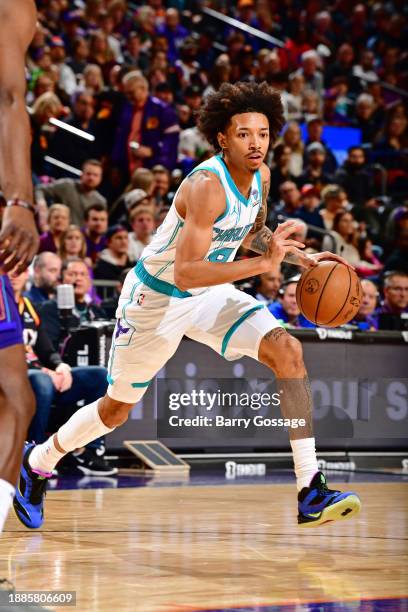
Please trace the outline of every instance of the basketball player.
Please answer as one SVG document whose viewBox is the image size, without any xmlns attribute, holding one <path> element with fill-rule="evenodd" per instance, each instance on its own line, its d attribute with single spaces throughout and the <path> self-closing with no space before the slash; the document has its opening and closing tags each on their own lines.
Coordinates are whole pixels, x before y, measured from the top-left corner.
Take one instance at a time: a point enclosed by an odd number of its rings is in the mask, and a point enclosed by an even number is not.
<svg viewBox="0 0 408 612">
<path fill-rule="evenodd" d="M 63 455 L 111 431 L 126 421 L 128 413 L 145 392 L 152 379 L 174 353 L 184 335 L 209 346 L 227 359 L 236 359 L 246 354 L 269 366 L 276 375 L 281 396 L 281 410 L 285 418 L 305 419 L 306 426 L 290 431 L 298 490 L 299 524 L 309 526 L 351 517 L 359 510 L 360 503 L 357 495 L 328 490 L 323 473 L 318 471 L 312 425 L 311 393 L 299 341 L 282 328 L 263 303 L 233 287 L 232 282 L 267 272 L 284 260 L 307 268 L 324 259 L 344 260 L 328 252 L 310 256 L 302 253 L 303 244 L 289 237 L 299 228 L 296 220 L 285 221 L 273 233 L 264 225 L 270 173 L 263 161 L 270 145 L 277 137 L 284 122 L 280 97 L 266 83 L 223 84 L 219 91 L 208 96 L 199 118 L 200 129 L 219 153 L 198 166 L 183 182 L 163 223 L 149 245 L 143 251 L 142 258 L 127 277 L 120 298 L 116 315 L 118 319 L 110 356 L 107 396 L 81 409 L 47 441 L 39 446 L 27 445 L 15 507 L 19 519 L 30 528 L 39 527 L 43 521 L 43 508 L 36 491 Z M 233 261 L 240 244 L 260 254 L 252 259 Z"/>
<path fill-rule="evenodd" d="M 0 186 L 4 193 L 7 203 L 0 232 L 0 532 L 2 531 L 7 514 L 12 502 L 20 468 L 24 441 L 35 407 L 34 397 L 27 376 L 25 353 L 23 349 L 21 324 L 7 273 L 14 270 L 18 274 L 25 269 L 38 249 L 38 239 L 34 218 L 30 155 L 30 131 L 28 117 L 25 106 L 25 53 L 33 37 L 36 24 L 36 10 L 33 0 L 0 0 Z"/>
</svg>

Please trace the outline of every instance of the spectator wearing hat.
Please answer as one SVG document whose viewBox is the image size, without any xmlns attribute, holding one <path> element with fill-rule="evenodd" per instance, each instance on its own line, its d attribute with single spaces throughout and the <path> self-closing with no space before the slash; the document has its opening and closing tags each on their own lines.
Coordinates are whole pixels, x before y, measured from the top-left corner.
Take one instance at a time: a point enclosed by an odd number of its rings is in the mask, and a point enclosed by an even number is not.
<svg viewBox="0 0 408 612">
<path fill-rule="evenodd" d="M 59 87 L 67 96 L 71 96 L 75 92 L 77 85 L 75 74 L 70 66 L 66 62 L 66 54 L 64 40 L 59 36 L 52 36 L 50 43 L 50 50 L 52 63 L 57 66 L 59 75 L 58 82 Z"/>
<path fill-rule="evenodd" d="M 296 287 L 299 280 L 300 276 L 296 276 L 284 281 L 280 287 L 278 299 L 270 304 L 268 308 L 273 315 L 284 327 L 297 328 L 315 328 L 316 325 L 308 321 L 300 311 L 296 299 Z"/>
<path fill-rule="evenodd" d="M 129 260 L 133 263 L 139 260 L 146 245 L 150 244 L 155 228 L 155 217 L 152 208 L 141 205 L 131 209 L 129 216 L 129 220 L 132 230 L 129 234 L 129 239 L 128 254 Z"/>
<path fill-rule="evenodd" d="M 129 242 L 127 229 L 123 226 L 119 225 L 114 225 L 107 230 L 106 237 L 106 241 L 107 247 L 101 252 L 94 270 L 94 278 L 101 280 L 117 280 L 120 274 L 125 269 L 131 266 L 128 256 L 128 246 Z"/>
<path fill-rule="evenodd" d="M 320 192 L 323 187 L 333 182 L 333 177 L 325 172 L 324 168 L 326 157 L 326 152 L 324 146 L 318 142 L 313 142 L 306 147 L 306 166 L 297 183 L 302 186 L 306 184 L 311 184 Z"/>
<path fill-rule="evenodd" d="M 106 234 L 108 227 L 108 213 L 106 207 L 100 203 L 95 203 L 87 208 L 85 211 L 85 222 L 82 228 L 86 243 L 86 255 L 92 262 L 94 266 L 96 263 L 99 253 L 106 248 Z"/>
<path fill-rule="evenodd" d="M 365 153 L 362 147 L 354 146 L 349 148 L 347 158 L 341 167 L 337 171 L 335 175 L 335 182 L 343 188 L 347 194 L 348 198 L 352 204 L 362 207 L 372 199 L 374 195 L 374 181 L 372 173 L 367 169 Z"/>
<path fill-rule="evenodd" d="M 139 71 L 132 71 L 123 77 L 123 89 L 128 101 L 124 104 L 120 118 L 116 136 L 116 140 L 112 156 L 114 161 L 121 169 L 130 174 L 139 166 L 151 167 L 158 163 L 162 163 L 167 168 L 174 168 L 177 162 L 177 153 L 179 134 L 180 130 L 175 112 L 172 107 L 149 95 L 149 83 Z"/>
<path fill-rule="evenodd" d="M 327 146 L 322 137 L 323 135 L 323 120 L 315 115 L 308 119 L 307 124 L 307 136 L 305 144 L 305 151 L 307 156 L 307 149 L 309 144 L 317 142 L 321 144 L 325 152 L 325 157 L 323 169 L 329 175 L 333 174 L 338 166 L 337 161 L 331 149 Z"/>
</svg>

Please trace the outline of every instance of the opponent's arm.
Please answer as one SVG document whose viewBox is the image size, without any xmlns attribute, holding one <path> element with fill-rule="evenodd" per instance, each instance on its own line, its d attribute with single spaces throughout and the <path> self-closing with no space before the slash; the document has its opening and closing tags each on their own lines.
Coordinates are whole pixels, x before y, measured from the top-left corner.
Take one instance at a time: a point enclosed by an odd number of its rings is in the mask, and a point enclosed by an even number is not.
<svg viewBox="0 0 408 612">
<path fill-rule="evenodd" d="M 265 272 L 282 259 L 285 250 L 293 245 L 300 245 L 296 241 L 287 240 L 284 227 L 280 242 L 276 241 L 275 249 L 265 252 L 262 256 L 240 261 L 228 262 L 212 262 L 204 259 L 208 253 L 212 240 L 213 227 L 216 219 L 225 211 L 225 192 L 215 175 L 207 171 L 200 171 L 195 173 L 189 178 L 180 195 L 180 205 L 185 212 L 185 220 L 177 246 L 174 271 L 176 284 L 179 289 L 183 290 L 216 285 L 242 279 Z M 294 230 L 286 229 L 288 233 Z"/>
<path fill-rule="evenodd" d="M 31 205 L 33 204 L 30 152 L 30 126 L 25 104 L 25 54 L 34 34 L 36 23 L 36 10 L 33 0 L 0 0 L 0 184 L 7 201 L 21 200 Z M 3 270 L 9 271 L 19 264 L 16 271 L 21 272 L 28 264 L 38 249 L 38 237 L 32 211 L 20 206 L 8 206 L 4 212 L 2 228 L 0 234 L 0 263 Z"/>
</svg>

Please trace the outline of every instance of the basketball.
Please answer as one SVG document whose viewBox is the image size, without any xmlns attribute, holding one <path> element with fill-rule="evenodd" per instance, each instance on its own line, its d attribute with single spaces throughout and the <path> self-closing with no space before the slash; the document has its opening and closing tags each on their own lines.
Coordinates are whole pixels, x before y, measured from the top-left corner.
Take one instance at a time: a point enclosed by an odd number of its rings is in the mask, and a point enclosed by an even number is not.
<svg viewBox="0 0 408 612">
<path fill-rule="evenodd" d="M 333 261 L 324 261 L 303 273 L 296 288 L 296 297 L 298 306 L 304 316 L 310 321 L 318 325 L 328 327 L 335 327 L 345 324 L 354 318 L 360 307 L 362 292 L 360 281 L 356 273 L 346 265 Z"/>
</svg>

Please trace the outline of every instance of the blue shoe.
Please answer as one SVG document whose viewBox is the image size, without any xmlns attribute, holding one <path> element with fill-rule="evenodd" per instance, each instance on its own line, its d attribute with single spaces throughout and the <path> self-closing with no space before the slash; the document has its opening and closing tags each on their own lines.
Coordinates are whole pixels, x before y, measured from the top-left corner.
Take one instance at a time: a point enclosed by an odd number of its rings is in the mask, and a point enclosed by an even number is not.
<svg viewBox="0 0 408 612">
<path fill-rule="evenodd" d="M 19 520 L 28 528 L 35 529 L 40 528 L 44 521 L 43 503 L 48 481 L 52 474 L 33 471 L 28 462 L 29 456 L 35 445 L 34 443 L 25 443 L 22 467 L 21 466 L 20 476 L 13 504 L 15 512 Z"/>
<path fill-rule="evenodd" d="M 298 495 L 298 524 L 303 527 L 313 527 L 330 522 L 348 519 L 354 516 L 360 511 L 361 503 L 359 498 L 354 492 L 342 492 L 328 489 L 326 479 L 323 473 L 319 471 L 315 475 L 312 480 L 309 487 L 303 488 Z"/>
</svg>

